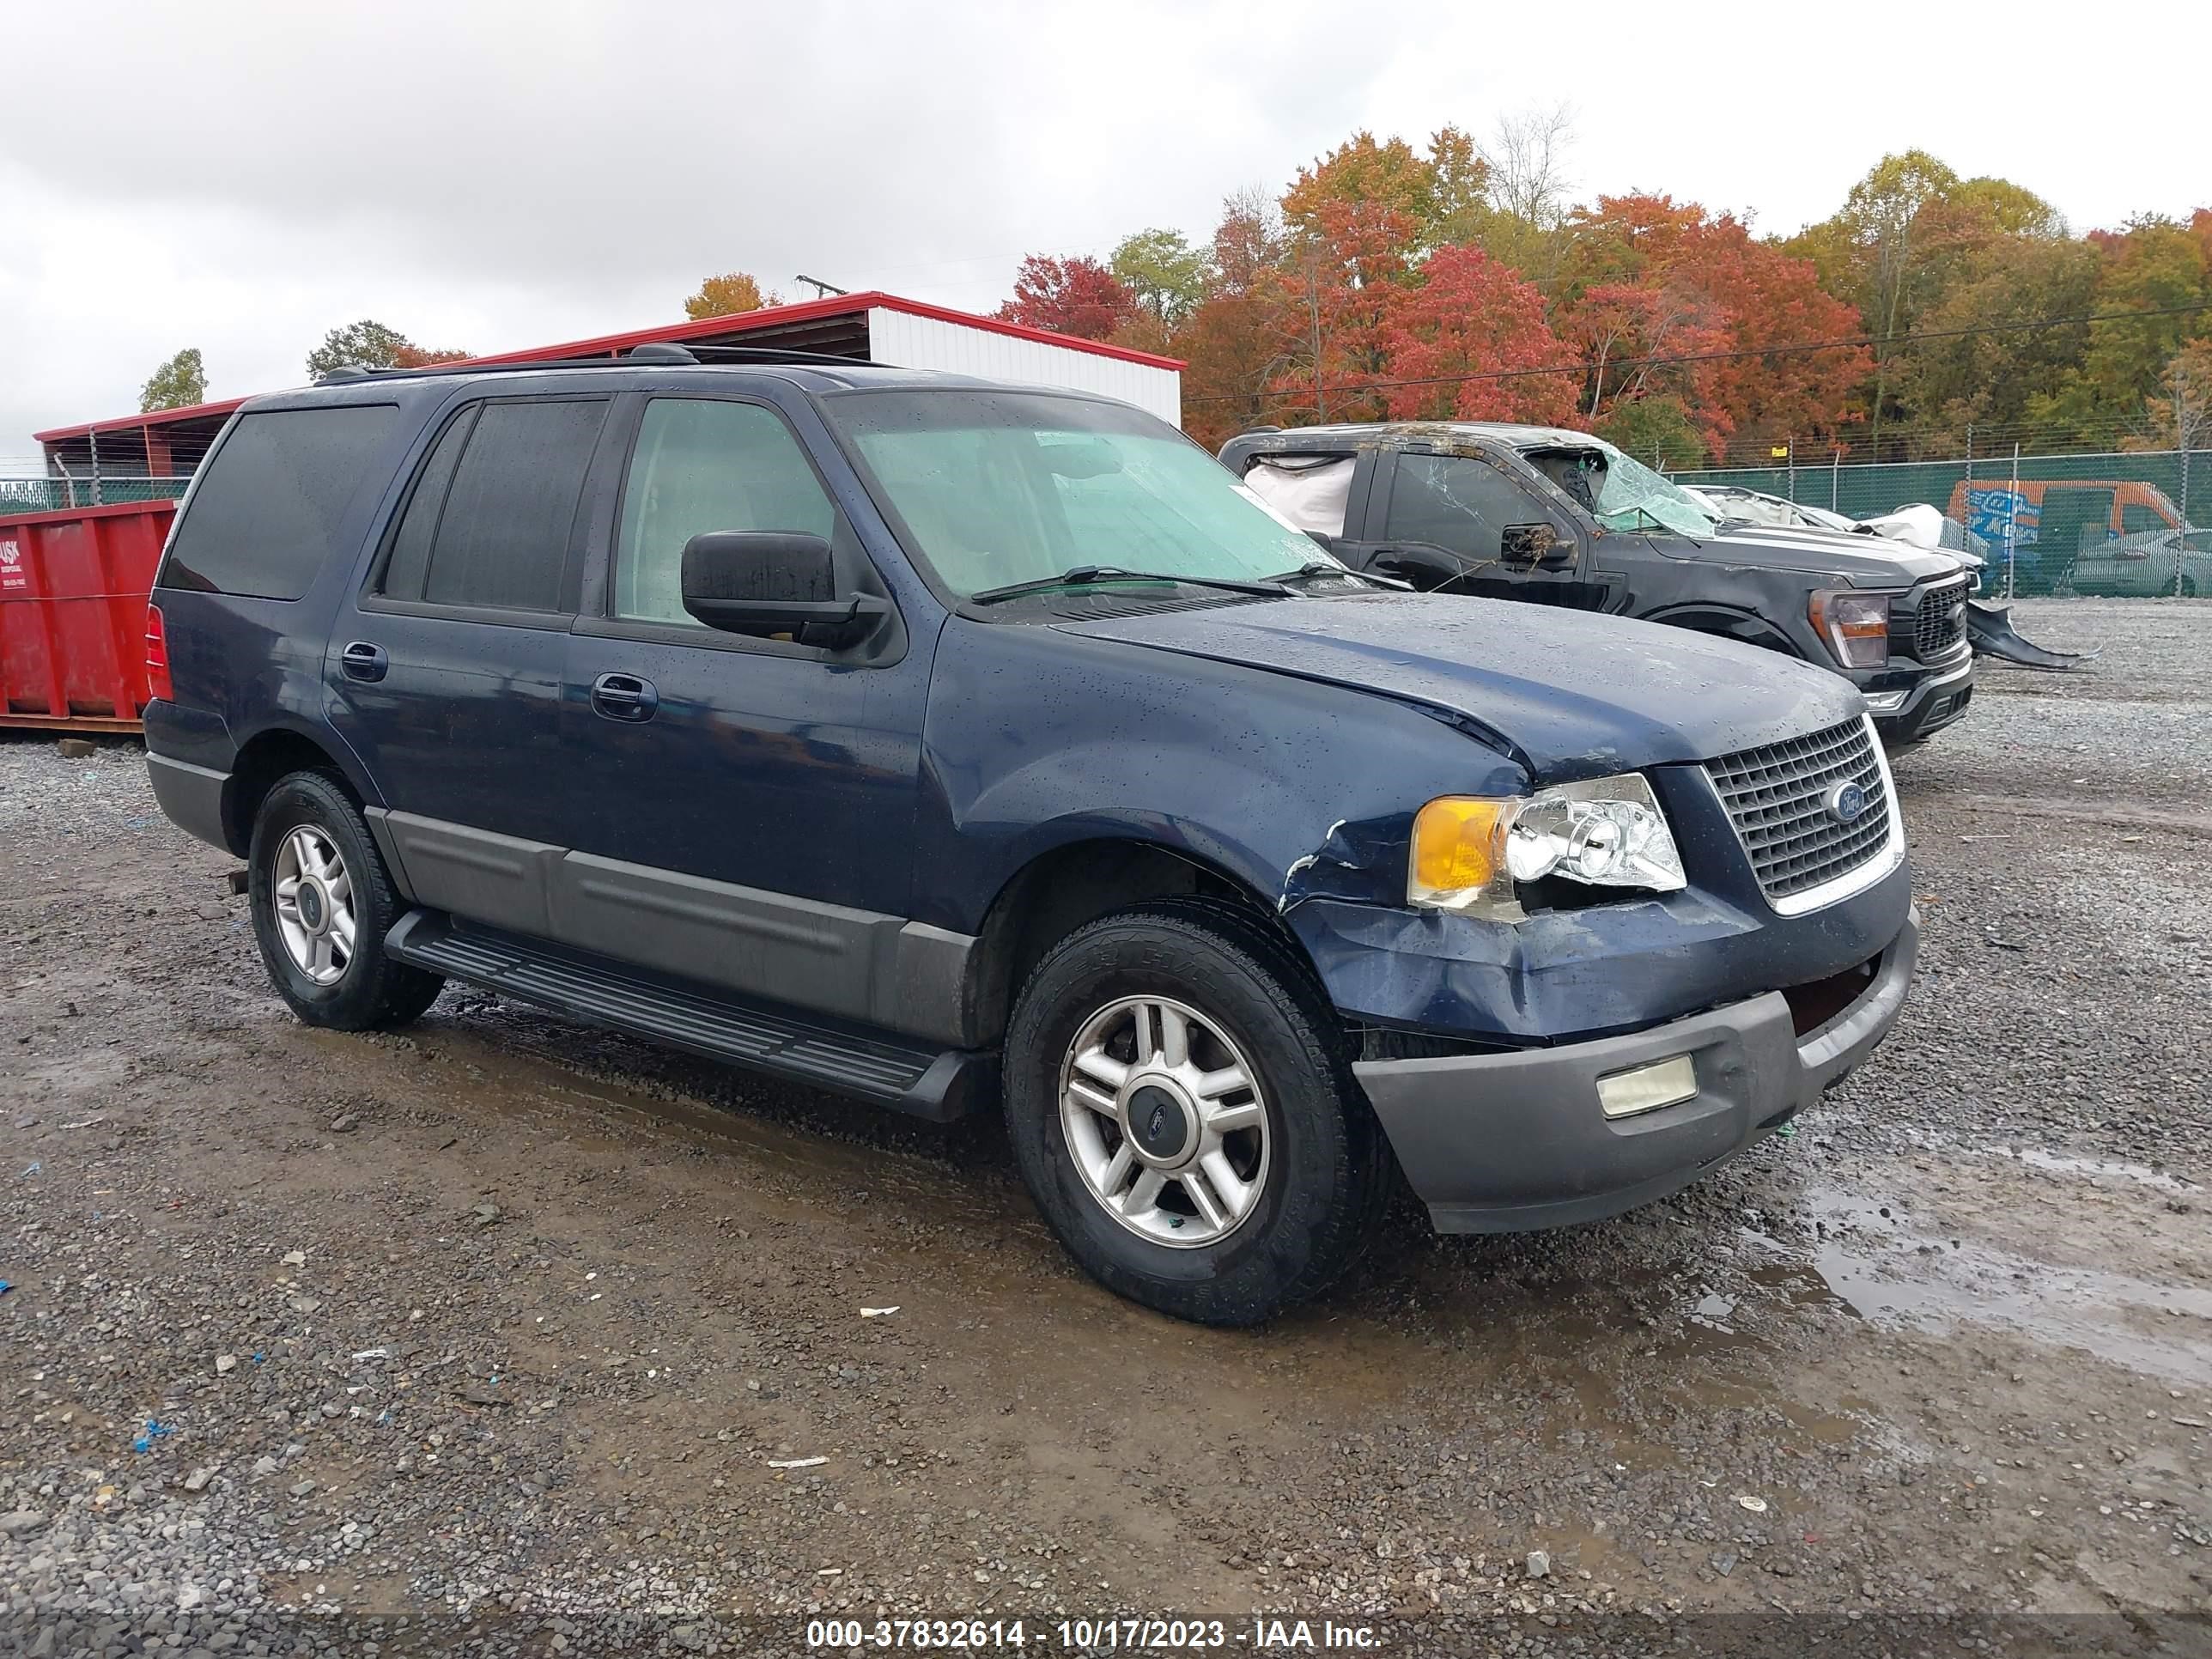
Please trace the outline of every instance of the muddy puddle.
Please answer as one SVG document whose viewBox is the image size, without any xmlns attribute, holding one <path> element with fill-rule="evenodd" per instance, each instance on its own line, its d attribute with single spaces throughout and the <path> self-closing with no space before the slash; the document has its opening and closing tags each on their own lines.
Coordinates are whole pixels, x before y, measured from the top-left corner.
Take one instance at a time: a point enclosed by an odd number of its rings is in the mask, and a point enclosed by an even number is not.
<svg viewBox="0 0 2212 1659">
<path fill-rule="evenodd" d="M 2173 1194 L 2204 1193 L 2203 1184 L 2162 1166 L 2059 1152 L 2043 1148 L 1991 1145 L 1929 1131 L 1908 1132 L 1906 1138 L 1917 1147 L 1950 1156 L 1998 1160 L 2046 1174 L 2084 1178 L 2094 1182 L 2116 1182 Z"/>
<path fill-rule="evenodd" d="M 1927 1234 L 1909 1224 L 1895 1206 L 1839 1189 L 1814 1188 L 1803 1199 L 1814 1233 L 1810 1246 L 1748 1226 L 1741 1231 L 1749 1287 L 1741 1297 L 1709 1294 L 1691 1312 L 1694 1322 L 1732 1330 L 1750 1301 L 1843 1307 L 1863 1320 L 1889 1328 L 1939 1332 L 1962 1325 L 2003 1327 L 2042 1345 L 2081 1349 L 2134 1370 L 2184 1383 L 2212 1384 L 2212 1292 L 2108 1270 L 2053 1265 L 1973 1241 Z M 2072 1169 L 2095 1162 L 2052 1157 L 2037 1167 Z"/>
</svg>

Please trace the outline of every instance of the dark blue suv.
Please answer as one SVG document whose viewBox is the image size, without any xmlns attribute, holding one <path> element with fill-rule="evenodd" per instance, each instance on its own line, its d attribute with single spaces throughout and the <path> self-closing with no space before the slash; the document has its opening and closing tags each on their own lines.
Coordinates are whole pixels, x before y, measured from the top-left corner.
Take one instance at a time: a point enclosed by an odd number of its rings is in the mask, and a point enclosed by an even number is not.
<svg viewBox="0 0 2212 1659">
<path fill-rule="evenodd" d="M 355 1030 L 407 1021 L 454 977 L 724 1060 L 939 1119 L 1000 1103 L 1029 1190 L 1070 1251 L 1112 1289 L 1177 1316 L 1224 1324 L 1257 1321 L 1328 1283 L 1369 1236 L 1400 1170 L 1443 1231 L 1537 1227 L 1601 1217 L 1669 1193 L 1788 1119 L 1879 1042 L 1904 1000 L 1916 939 L 1899 810 L 1859 693 L 1842 679 L 1738 643 L 1565 611 L 1407 592 L 1339 565 L 1172 428 L 1109 399 L 826 360 L 713 362 L 666 346 L 608 363 L 362 375 L 247 404 L 198 472 L 163 558 L 149 624 L 150 769 L 171 818 L 249 860 L 253 927 L 276 988 L 303 1020 Z"/>
</svg>

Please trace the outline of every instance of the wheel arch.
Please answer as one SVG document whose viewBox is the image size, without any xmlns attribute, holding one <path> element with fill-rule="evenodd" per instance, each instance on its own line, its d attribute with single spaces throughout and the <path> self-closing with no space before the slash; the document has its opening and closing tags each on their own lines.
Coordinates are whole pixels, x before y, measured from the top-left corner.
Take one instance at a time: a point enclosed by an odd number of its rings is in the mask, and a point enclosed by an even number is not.
<svg viewBox="0 0 2212 1659">
<path fill-rule="evenodd" d="M 1804 654 L 1782 628 L 1753 611 L 1715 601 L 1701 601 L 1674 605 L 1647 614 L 1641 619 L 1719 637 L 1729 638 L 1802 659 Z"/>
<path fill-rule="evenodd" d="M 1283 943 L 1309 973 L 1314 970 L 1305 948 L 1267 898 L 1228 868 L 1188 849 L 1140 838 L 1109 836 L 1073 840 L 1039 853 L 1006 879 L 986 911 L 969 972 L 969 991 L 975 1029 L 985 1042 L 995 1042 L 1004 1035 L 1013 1001 L 1030 971 L 1053 945 L 1097 918 L 1152 900 L 1187 896 L 1209 898 L 1233 908 Z"/>
<path fill-rule="evenodd" d="M 319 770 L 336 775 L 356 806 L 362 805 L 368 796 L 343 763 L 340 746 L 294 726 L 275 726 L 256 733 L 237 751 L 223 799 L 223 829 L 228 850 L 242 858 L 250 848 L 255 819 L 270 788 L 283 777 L 297 771 Z"/>
</svg>

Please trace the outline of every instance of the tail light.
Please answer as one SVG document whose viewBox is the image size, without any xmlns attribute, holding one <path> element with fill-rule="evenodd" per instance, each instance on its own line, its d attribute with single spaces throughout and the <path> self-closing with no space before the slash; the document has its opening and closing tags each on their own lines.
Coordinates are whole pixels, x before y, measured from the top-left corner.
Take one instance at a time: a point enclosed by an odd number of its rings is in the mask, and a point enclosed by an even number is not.
<svg viewBox="0 0 2212 1659">
<path fill-rule="evenodd" d="M 145 672 L 149 696 L 156 701 L 174 701 L 163 618 L 158 605 L 149 605 L 145 628 Z"/>
</svg>

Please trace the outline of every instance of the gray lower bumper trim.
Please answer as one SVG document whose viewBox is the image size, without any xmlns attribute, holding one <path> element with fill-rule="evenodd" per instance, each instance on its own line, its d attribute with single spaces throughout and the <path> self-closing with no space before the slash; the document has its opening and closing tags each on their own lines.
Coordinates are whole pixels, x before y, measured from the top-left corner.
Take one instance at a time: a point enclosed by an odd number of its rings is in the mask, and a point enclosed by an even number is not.
<svg viewBox="0 0 2212 1659">
<path fill-rule="evenodd" d="M 1408 1177 L 1440 1231 L 1512 1231 L 1598 1218 L 1665 1196 L 1748 1145 L 1809 1103 L 1863 1060 L 1897 1018 L 1908 988 L 1917 943 L 1917 913 L 1878 960 L 1866 990 L 1826 1025 L 1798 1037 L 1787 1000 L 1778 991 L 1624 1036 L 1511 1054 L 1358 1063 L 1354 1067 Z M 1598 1105 L 1597 1079 L 1612 1073 L 1684 1054 L 1691 1057 L 1698 1091 L 1692 1099 L 1626 1119 L 1607 1120 Z"/>
<path fill-rule="evenodd" d="M 231 775 L 149 752 L 147 757 L 151 784 L 161 808 L 170 820 L 198 838 L 230 852 L 222 802 Z"/>
</svg>

